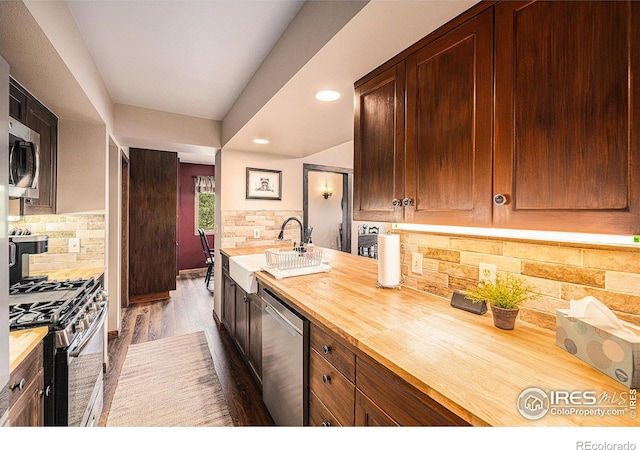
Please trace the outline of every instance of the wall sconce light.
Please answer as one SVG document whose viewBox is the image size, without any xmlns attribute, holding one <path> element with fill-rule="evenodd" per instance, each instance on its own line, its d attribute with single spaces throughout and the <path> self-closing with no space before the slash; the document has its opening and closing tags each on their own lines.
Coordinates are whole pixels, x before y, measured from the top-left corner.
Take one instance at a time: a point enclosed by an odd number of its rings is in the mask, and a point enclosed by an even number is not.
<svg viewBox="0 0 640 450">
<path fill-rule="evenodd" d="M 325 181 L 325 185 L 323 189 L 323 193 L 322 194 L 325 199 L 327 199 L 331 197 L 333 193 L 333 188 L 328 186 L 328 184 L 326 180 Z"/>
</svg>

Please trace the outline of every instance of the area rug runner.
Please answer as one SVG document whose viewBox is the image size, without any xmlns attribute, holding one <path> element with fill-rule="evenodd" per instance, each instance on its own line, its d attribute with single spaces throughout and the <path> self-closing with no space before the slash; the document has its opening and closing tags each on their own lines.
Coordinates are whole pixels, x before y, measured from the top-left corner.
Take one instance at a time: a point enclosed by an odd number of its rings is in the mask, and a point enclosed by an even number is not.
<svg viewBox="0 0 640 450">
<path fill-rule="evenodd" d="M 191 333 L 129 346 L 107 420 L 107 427 L 188 427 L 211 426 L 234 426 L 217 376 L 204 332 Z"/>
</svg>

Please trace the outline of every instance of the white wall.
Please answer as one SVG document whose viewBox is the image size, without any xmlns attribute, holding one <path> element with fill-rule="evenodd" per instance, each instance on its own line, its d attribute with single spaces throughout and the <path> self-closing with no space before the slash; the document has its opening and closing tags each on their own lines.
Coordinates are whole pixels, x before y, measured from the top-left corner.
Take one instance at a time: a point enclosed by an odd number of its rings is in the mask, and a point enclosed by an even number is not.
<svg viewBox="0 0 640 450">
<path fill-rule="evenodd" d="M 220 128 L 220 122 L 212 120 L 119 104 L 115 104 L 115 132 L 118 137 L 118 141 L 122 146 L 145 148 L 170 151 L 189 151 L 195 154 L 207 155 L 211 158 L 207 163 L 214 164 L 214 149 L 221 147 Z"/>
<path fill-rule="evenodd" d="M 340 246 L 339 235 L 340 237 L 339 229 L 342 222 L 342 201 L 343 195 L 342 182 L 343 174 L 309 171 L 308 178 L 308 224 L 313 227 L 312 237 L 314 244 L 323 247 L 339 250 Z M 322 194 L 325 183 L 333 189 L 333 195 L 326 200 Z"/>
<path fill-rule="evenodd" d="M 107 151 L 109 144 L 105 125 L 63 119 L 59 119 L 58 145 L 57 184 L 57 213 L 61 214 L 81 212 L 99 211 L 104 212 L 106 195 L 105 186 L 105 175 L 107 171 Z"/>
<path fill-rule="evenodd" d="M 121 153 L 117 145 L 111 141 L 108 150 L 108 171 L 106 175 L 108 187 L 107 193 L 108 197 L 106 202 L 108 206 L 105 219 L 106 224 L 106 240 L 105 257 L 107 264 L 107 268 L 105 276 L 105 285 L 109 293 L 109 310 L 107 331 L 120 332 L 120 311 L 121 297 L 120 293 L 121 267 L 121 235 L 120 231 L 121 213 Z"/>
<path fill-rule="evenodd" d="M 252 152 L 234 151 L 223 149 L 221 153 L 222 172 L 220 179 L 222 183 L 221 190 L 218 194 L 217 199 L 222 210 L 287 210 L 302 209 L 302 160 L 298 158 L 290 158 Z M 282 200 L 262 200 L 246 199 L 246 167 L 248 167 L 282 171 Z"/>
</svg>

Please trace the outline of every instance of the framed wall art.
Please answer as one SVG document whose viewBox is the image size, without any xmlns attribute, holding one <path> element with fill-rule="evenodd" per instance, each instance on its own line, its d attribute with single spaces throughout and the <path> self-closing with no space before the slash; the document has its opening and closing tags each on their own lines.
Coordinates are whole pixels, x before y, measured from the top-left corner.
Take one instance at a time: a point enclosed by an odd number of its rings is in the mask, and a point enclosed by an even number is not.
<svg viewBox="0 0 640 450">
<path fill-rule="evenodd" d="M 246 199 L 277 200 L 282 200 L 282 171 L 246 167 Z"/>
</svg>

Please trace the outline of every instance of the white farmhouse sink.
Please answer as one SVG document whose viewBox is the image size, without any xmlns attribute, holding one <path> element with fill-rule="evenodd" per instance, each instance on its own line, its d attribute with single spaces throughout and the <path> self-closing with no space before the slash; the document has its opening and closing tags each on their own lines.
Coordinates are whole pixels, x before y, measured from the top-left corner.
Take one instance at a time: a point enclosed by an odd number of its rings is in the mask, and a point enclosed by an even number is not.
<svg viewBox="0 0 640 450">
<path fill-rule="evenodd" d="M 257 281 L 254 274 L 257 271 L 259 271 L 266 266 L 266 257 L 264 253 L 260 253 L 230 257 L 229 260 L 229 273 L 231 278 L 247 293 L 257 293 Z"/>
</svg>

